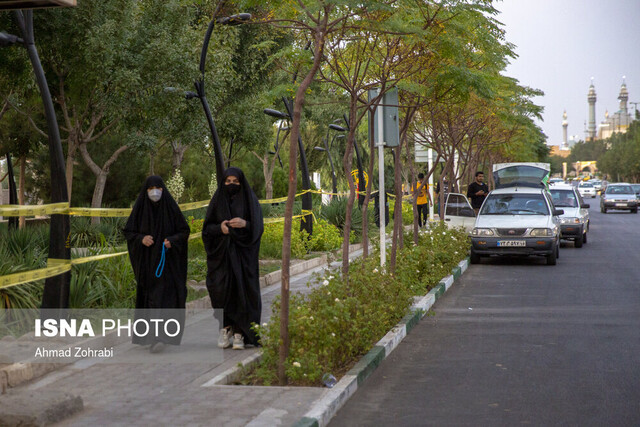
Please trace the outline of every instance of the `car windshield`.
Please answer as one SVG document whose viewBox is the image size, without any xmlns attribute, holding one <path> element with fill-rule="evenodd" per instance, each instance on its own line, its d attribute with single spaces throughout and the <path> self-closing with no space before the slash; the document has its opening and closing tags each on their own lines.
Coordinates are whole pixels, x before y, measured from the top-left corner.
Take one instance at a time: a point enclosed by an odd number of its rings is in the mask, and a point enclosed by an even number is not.
<svg viewBox="0 0 640 427">
<path fill-rule="evenodd" d="M 580 186 L 582 188 L 593 188 L 593 184 L 591 183 L 581 183 Z"/>
<path fill-rule="evenodd" d="M 551 189 L 550 191 L 555 208 L 556 207 L 578 207 L 576 196 L 572 190 L 557 190 Z"/>
<path fill-rule="evenodd" d="M 546 202 L 541 194 L 491 194 L 486 200 L 479 215 L 549 215 L 549 211 Z"/>
<path fill-rule="evenodd" d="M 606 194 L 635 194 L 631 186 L 629 185 L 609 185 L 606 190 Z"/>
</svg>

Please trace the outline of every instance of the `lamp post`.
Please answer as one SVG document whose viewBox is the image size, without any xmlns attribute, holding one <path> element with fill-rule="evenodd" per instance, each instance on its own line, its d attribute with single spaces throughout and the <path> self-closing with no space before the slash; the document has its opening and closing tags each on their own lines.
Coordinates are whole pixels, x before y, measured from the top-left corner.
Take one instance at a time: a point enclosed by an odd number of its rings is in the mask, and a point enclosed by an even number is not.
<svg viewBox="0 0 640 427">
<path fill-rule="evenodd" d="M 336 138 L 344 138 L 344 134 L 335 134 L 332 139 L 330 144 L 328 144 L 328 138 L 330 126 L 327 131 L 327 135 L 323 140 L 324 148 L 320 147 L 314 147 L 314 149 L 318 151 L 322 151 L 326 152 L 329 159 L 332 175 L 332 193 L 333 193 L 332 197 L 337 194 L 337 180 L 334 166 L 330 150 Z"/>
<path fill-rule="evenodd" d="M 43 103 L 47 125 L 47 131 L 49 146 L 51 190 L 51 203 L 68 203 L 68 197 L 64 159 L 57 120 L 50 92 L 35 44 L 33 20 L 33 10 L 13 10 L 13 17 L 22 37 L 4 33 L 0 33 L 0 46 L 9 46 L 13 44 L 19 44 L 26 48 L 32 66 Z M 70 219 L 69 215 L 53 214 L 50 219 L 50 231 L 48 259 L 53 262 L 67 262 L 70 258 Z M 45 280 L 42 301 L 42 308 L 67 308 L 69 304 L 70 278 L 70 271 Z M 8 8 L 19 9 L 19 5 L 9 3 Z M 41 1 L 42 6 L 56 7 L 45 1 Z M 66 2 L 66 5 L 73 5 L 73 2 Z"/>
<path fill-rule="evenodd" d="M 360 151 L 358 146 L 357 141 L 354 136 L 354 147 L 356 155 L 356 159 L 358 171 L 358 202 L 361 207 L 364 201 L 364 197 L 361 193 L 366 190 L 364 175 L 364 170 L 361 157 Z M 334 130 L 342 132 L 347 132 L 349 129 L 349 122 L 345 114 L 344 118 L 347 127 L 345 128 L 335 124 L 330 124 L 329 127 Z"/>
<path fill-rule="evenodd" d="M 197 92 L 186 92 L 187 100 L 196 97 L 200 99 L 206 116 L 213 140 L 216 169 L 217 182 L 222 184 L 225 165 L 220 141 L 205 93 L 205 65 L 209 42 L 216 23 L 223 25 L 239 25 L 251 19 L 251 14 L 247 13 L 242 13 L 228 17 L 213 18 L 209 24 L 204 40 L 200 58 L 200 62 L 199 69 L 202 76 L 193 83 Z"/>
<path fill-rule="evenodd" d="M 300 136 L 298 136 L 298 145 L 300 156 L 300 166 L 302 178 L 302 186 L 305 191 L 311 189 L 307 160 L 303 144 Z M 282 100 L 288 113 L 284 113 L 273 109 L 264 109 L 263 112 L 268 115 L 283 120 L 292 120 L 292 109 L 293 107 L 287 99 L 283 97 Z M 302 218 L 301 225 L 301 230 L 305 230 L 310 237 L 313 232 L 313 228 L 312 215 L 309 213 Z M 312 212 L 312 200 L 311 193 L 307 191 L 302 196 L 302 210 Z"/>
</svg>

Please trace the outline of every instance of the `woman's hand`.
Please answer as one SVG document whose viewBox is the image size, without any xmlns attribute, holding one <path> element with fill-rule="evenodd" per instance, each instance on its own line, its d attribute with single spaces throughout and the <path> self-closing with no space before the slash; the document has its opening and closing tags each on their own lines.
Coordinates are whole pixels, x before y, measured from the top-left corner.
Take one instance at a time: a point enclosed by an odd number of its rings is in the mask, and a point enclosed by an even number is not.
<svg viewBox="0 0 640 427">
<path fill-rule="evenodd" d="M 233 228 L 245 228 L 247 223 L 246 222 L 244 219 L 237 217 L 228 221 L 228 225 L 232 227 Z"/>
<path fill-rule="evenodd" d="M 145 235 L 142 240 L 142 244 L 148 247 L 149 247 L 154 244 L 154 241 L 152 236 L 150 235 Z"/>
<path fill-rule="evenodd" d="M 165 239 L 164 242 L 164 246 L 168 249 L 172 248 L 171 247 L 171 244 L 169 240 L 167 239 Z"/>
<path fill-rule="evenodd" d="M 221 226 L 221 230 L 224 235 L 229 234 L 228 223 L 229 225 L 229 220 L 225 220 L 220 224 Z"/>
</svg>

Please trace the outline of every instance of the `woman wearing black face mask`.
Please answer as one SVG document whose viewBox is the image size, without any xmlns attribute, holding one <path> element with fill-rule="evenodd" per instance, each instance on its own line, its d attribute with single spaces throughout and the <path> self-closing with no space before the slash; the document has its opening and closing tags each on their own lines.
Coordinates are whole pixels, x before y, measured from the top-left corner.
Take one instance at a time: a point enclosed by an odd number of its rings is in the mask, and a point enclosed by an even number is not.
<svg viewBox="0 0 640 427">
<path fill-rule="evenodd" d="M 175 336 L 148 334 L 144 336 L 133 335 L 133 343 L 142 345 L 151 344 L 151 352 L 161 351 L 165 343 L 176 345 L 180 344 L 184 322 L 184 311 L 186 299 L 187 260 L 188 238 L 190 229 L 179 207 L 167 189 L 162 179 L 158 176 L 149 176 L 145 182 L 135 203 L 124 230 L 129 252 L 129 256 L 137 283 L 136 308 L 136 319 L 145 318 L 169 318 L 178 320 L 181 326 L 179 334 Z M 180 309 L 175 311 L 165 309 Z"/>
<path fill-rule="evenodd" d="M 261 302 L 258 261 L 260 240 L 263 230 L 262 212 L 257 198 L 240 169 L 232 167 L 224 171 L 224 181 L 218 188 L 209 205 L 203 227 L 202 236 L 207 254 L 207 285 L 213 309 L 223 309 L 222 328 L 217 345 L 223 348 L 243 349 L 245 343 L 258 346 L 258 338 L 250 327 L 252 323 L 260 324 Z"/>
</svg>

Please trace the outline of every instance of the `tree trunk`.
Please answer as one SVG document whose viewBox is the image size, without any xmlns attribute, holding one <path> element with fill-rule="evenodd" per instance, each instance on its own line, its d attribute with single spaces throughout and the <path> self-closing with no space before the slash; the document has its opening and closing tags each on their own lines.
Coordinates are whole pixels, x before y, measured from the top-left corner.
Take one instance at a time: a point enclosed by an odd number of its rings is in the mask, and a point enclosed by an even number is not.
<svg viewBox="0 0 640 427">
<path fill-rule="evenodd" d="M 172 153 L 172 171 L 175 175 L 176 170 L 180 169 L 188 145 L 183 145 L 176 141 L 171 141 Z"/>
<path fill-rule="evenodd" d="M 69 136 L 68 141 L 68 149 L 66 161 L 66 177 L 68 198 L 71 202 L 72 190 L 73 174 L 75 159 L 76 158 L 77 144 L 73 141 L 71 136 Z"/>
<path fill-rule="evenodd" d="M 149 175 L 155 175 L 155 151 L 154 153 L 153 151 L 149 153 Z"/>
<path fill-rule="evenodd" d="M 26 156 L 23 156 L 19 158 L 20 164 L 20 175 L 19 182 L 18 201 L 19 205 L 24 205 L 25 185 Z M 23 229 L 26 224 L 26 218 L 22 215 L 19 219 L 19 229 Z"/>
<path fill-rule="evenodd" d="M 127 145 L 119 147 L 104 164 L 102 168 L 97 165 L 92 159 L 87 149 L 86 143 L 79 144 L 79 150 L 85 162 L 96 177 L 96 184 L 95 184 L 91 207 L 94 208 L 100 208 L 108 174 L 110 170 L 111 165 L 117 160 L 118 156 L 128 148 Z M 96 216 L 92 218 L 91 224 L 100 224 L 100 217 Z"/>
</svg>

